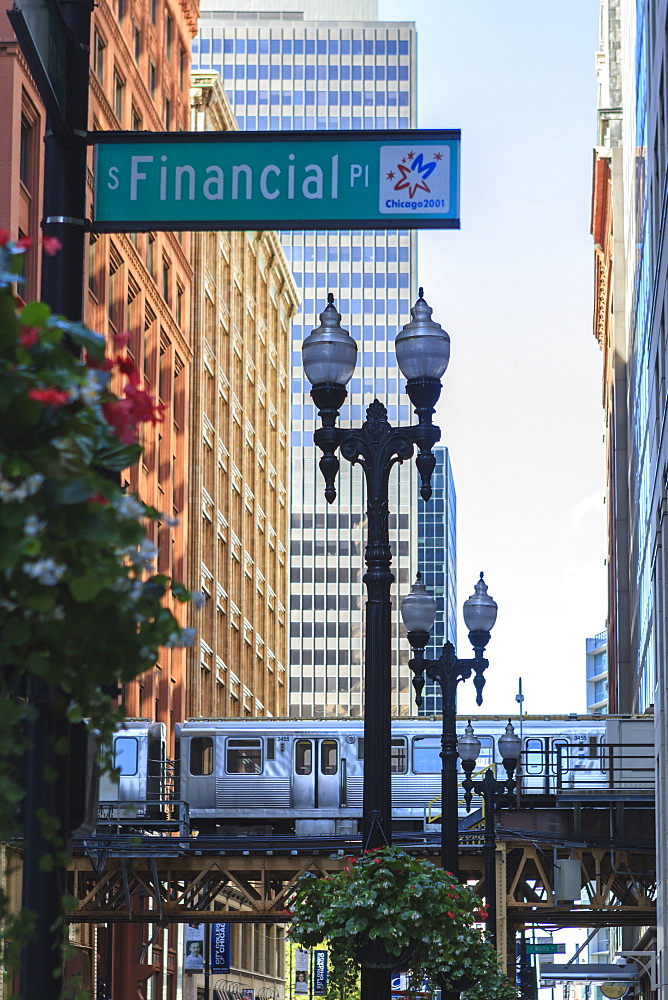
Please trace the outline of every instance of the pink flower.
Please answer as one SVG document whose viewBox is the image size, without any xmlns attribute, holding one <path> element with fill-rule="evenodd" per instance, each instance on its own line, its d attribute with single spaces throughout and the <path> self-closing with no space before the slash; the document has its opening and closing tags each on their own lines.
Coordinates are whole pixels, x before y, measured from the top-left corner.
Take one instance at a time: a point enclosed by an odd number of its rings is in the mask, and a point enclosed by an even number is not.
<svg viewBox="0 0 668 1000">
<path fill-rule="evenodd" d="M 28 236 L 20 237 L 16 242 L 16 247 L 22 249 L 26 249 L 30 248 L 33 244 L 32 238 Z"/>
<path fill-rule="evenodd" d="M 58 390 L 54 388 L 46 388 L 44 389 L 35 389 L 29 390 L 28 397 L 45 405 L 50 405 L 56 408 L 66 404 L 69 400 L 69 396 L 67 392 Z"/>
<path fill-rule="evenodd" d="M 49 256 L 54 257 L 62 248 L 62 243 L 57 237 L 49 236 L 43 236 L 42 241 L 42 247 L 44 252 Z"/>
<path fill-rule="evenodd" d="M 455 915 L 453 912 L 447 911 L 447 916 L 452 919 L 455 919 Z"/>
<path fill-rule="evenodd" d="M 96 493 L 88 498 L 88 503 L 100 505 L 104 506 L 109 504 L 109 500 L 104 495 L 100 493 Z"/>
<path fill-rule="evenodd" d="M 120 349 L 127 346 L 130 340 L 132 335 L 129 331 L 124 331 L 119 333 L 114 336 L 114 343 L 117 348 Z"/>
<path fill-rule="evenodd" d="M 33 347 L 38 342 L 40 335 L 40 330 L 36 327 L 23 327 L 19 337 L 19 342 L 22 347 L 29 349 Z"/>
</svg>

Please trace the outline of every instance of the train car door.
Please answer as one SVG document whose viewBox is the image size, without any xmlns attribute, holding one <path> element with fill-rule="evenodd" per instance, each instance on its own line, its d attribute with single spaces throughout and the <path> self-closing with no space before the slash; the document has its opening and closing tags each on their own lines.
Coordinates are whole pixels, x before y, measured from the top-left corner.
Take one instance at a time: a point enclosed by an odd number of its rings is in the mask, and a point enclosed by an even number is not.
<svg viewBox="0 0 668 1000">
<path fill-rule="evenodd" d="M 333 738 L 299 738 L 294 741 L 293 749 L 292 801 L 293 809 L 338 808 L 340 804 L 340 790 L 339 767 L 340 753 L 338 740 Z"/>
</svg>

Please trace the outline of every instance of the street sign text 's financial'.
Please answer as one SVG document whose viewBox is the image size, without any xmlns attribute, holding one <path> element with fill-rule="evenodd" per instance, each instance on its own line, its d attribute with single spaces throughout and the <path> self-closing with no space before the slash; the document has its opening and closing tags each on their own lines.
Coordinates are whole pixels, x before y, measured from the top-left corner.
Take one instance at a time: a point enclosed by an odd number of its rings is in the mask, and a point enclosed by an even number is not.
<svg viewBox="0 0 668 1000">
<path fill-rule="evenodd" d="M 460 135 L 458 130 L 415 130 L 402 132 L 146 133 L 90 133 L 89 142 L 96 147 L 94 218 L 92 228 L 97 231 L 266 229 L 417 228 L 459 228 L 459 155 Z"/>
</svg>

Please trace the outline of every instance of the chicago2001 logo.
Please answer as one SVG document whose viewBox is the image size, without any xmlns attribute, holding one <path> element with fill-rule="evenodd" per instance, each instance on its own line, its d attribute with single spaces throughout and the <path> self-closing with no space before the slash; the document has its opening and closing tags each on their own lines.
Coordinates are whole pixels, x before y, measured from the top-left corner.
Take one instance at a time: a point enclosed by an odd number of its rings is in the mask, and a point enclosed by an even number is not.
<svg viewBox="0 0 668 1000">
<path fill-rule="evenodd" d="M 441 214 L 450 211 L 450 148 L 446 145 L 432 144 L 428 145 L 414 144 L 410 146 L 382 146 L 380 150 L 379 209 L 380 214 Z"/>
</svg>

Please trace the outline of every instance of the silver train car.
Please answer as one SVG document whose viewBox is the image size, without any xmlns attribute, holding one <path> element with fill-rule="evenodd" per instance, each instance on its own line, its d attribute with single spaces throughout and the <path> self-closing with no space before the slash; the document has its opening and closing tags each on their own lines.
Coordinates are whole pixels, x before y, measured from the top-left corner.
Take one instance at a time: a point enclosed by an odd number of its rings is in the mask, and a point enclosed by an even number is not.
<svg viewBox="0 0 668 1000">
<path fill-rule="evenodd" d="M 190 827 L 204 833 L 269 833 L 308 836 L 355 835 L 361 821 L 364 762 L 363 724 L 361 720 L 199 719 L 176 724 L 173 788 L 165 771 L 164 726 L 145 720 L 129 720 L 115 738 L 115 761 L 121 775 L 117 785 L 105 777 L 99 795 L 115 815 L 136 819 L 160 815 L 167 799 L 180 801 L 188 811 Z M 646 717 L 569 715 L 514 718 L 513 723 L 523 742 L 519 779 L 521 794 L 542 795 L 606 788 L 616 767 L 616 780 L 650 788 L 654 777 L 639 759 L 653 743 L 653 719 Z M 423 831 L 439 828 L 441 779 L 440 718 L 409 718 L 392 720 L 392 785 L 394 830 Z M 471 720 L 482 747 L 476 771 L 500 766 L 497 738 L 504 733 L 506 718 L 479 715 Z M 459 718 L 457 731 L 462 734 L 468 719 Z"/>
</svg>

